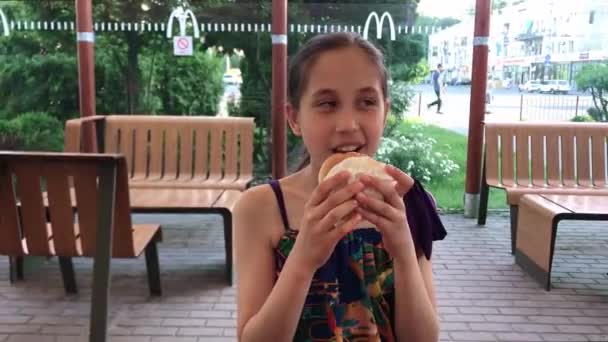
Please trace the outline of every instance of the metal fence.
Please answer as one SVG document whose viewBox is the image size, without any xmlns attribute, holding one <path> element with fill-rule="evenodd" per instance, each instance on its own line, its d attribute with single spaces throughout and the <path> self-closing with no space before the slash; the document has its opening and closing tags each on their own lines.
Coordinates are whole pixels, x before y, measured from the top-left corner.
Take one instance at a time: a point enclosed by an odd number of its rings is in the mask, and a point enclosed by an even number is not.
<svg viewBox="0 0 608 342">
<path fill-rule="evenodd" d="M 527 95 L 522 94 L 520 98 L 520 106 L 519 121 L 567 121 L 572 119 L 577 116 L 586 115 L 588 108 L 593 107 L 593 101 L 591 97 L 578 95 L 574 96 L 562 95 Z"/>
</svg>

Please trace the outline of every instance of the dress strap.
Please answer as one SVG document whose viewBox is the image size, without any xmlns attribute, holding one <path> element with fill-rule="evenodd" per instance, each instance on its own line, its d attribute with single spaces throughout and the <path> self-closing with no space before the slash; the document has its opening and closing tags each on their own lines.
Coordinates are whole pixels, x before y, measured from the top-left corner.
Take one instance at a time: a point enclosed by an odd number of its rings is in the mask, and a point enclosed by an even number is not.
<svg viewBox="0 0 608 342">
<path fill-rule="evenodd" d="M 289 230 L 289 224 L 287 216 L 283 194 L 280 185 L 279 181 L 274 179 L 269 181 L 269 183 L 272 188 L 272 189 L 275 194 L 278 204 L 283 223 L 284 224 L 285 230 Z"/>
</svg>

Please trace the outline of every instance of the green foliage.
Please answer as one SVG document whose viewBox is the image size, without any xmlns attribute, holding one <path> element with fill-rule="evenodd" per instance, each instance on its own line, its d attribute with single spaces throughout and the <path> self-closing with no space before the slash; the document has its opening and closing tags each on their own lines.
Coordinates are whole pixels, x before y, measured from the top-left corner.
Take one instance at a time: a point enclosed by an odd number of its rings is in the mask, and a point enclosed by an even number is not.
<svg viewBox="0 0 608 342">
<path fill-rule="evenodd" d="M 592 95 L 594 106 L 588 110 L 589 115 L 595 120 L 604 122 L 608 121 L 608 62 L 602 63 L 586 64 L 577 75 L 576 80 L 579 89 L 585 91 L 590 91 Z"/>
<path fill-rule="evenodd" d="M 410 86 L 404 82 L 394 82 L 390 87 L 391 113 L 398 117 L 402 117 L 409 107 L 411 101 L 415 94 L 414 90 Z"/>
<path fill-rule="evenodd" d="M 63 148 L 63 127 L 60 121 L 52 115 L 45 113 L 30 112 L 19 115 L 9 120 L 0 119 L 0 149 L 9 150 L 24 150 L 47 151 L 61 151 Z"/>
<path fill-rule="evenodd" d="M 594 118 L 589 115 L 578 115 L 569 120 L 572 122 L 595 122 Z"/>
<path fill-rule="evenodd" d="M 162 108 L 165 113 L 187 115 L 216 115 L 219 108 L 219 100 L 223 92 L 222 76 L 223 72 L 222 59 L 217 57 L 212 51 L 203 52 L 198 51 L 191 57 L 174 58 L 165 62 L 173 65 L 169 68 L 165 68 L 160 76 L 160 81 L 157 86 L 162 102 Z"/>
<path fill-rule="evenodd" d="M 422 182 L 427 183 L 437 179 L 447 178 L 459 170 L 459 166 L 445 154 L 434 149 L 437 142 L 434 138 L 424 136 L 420 131 L 419 127 L 413 125 L 412 132 L 408 134 L 404 134 L 394 129 L 392 135 L 383 137 L 376 156 L 381 161 L 391 164 L 407 173 Z"/>
<path fill-rule="evenodd" d="M 22 114 L 14 119 L 19 128 L 19 136 L 22 141 L 24 151 L 25 150 L 50 151 L 63 151 L 63 125 L 58 119 L 51 115 L 46 113 L 39 113 L 31 112 Z"/>
<path fill-rule="evenodd" d="M 0 119 L 0 150 L 17 150 L 22 144 L 19 135 L 19 128 L 14 120 L 6 120 Z"/>
<path fill-rule="evenodd" d="M 51 113 L 61 120 L 65 120 L 76 116 L 78 112 L 78 88 L 76 58 L 74 54 L 58 53 L 46 55 L 36 55 L 29 58 L 16 58 L 12 56 L 0 56 L 0 103 L 4 103 L 0 109 L 5 117 L 30 111 Z"/>
</svg>

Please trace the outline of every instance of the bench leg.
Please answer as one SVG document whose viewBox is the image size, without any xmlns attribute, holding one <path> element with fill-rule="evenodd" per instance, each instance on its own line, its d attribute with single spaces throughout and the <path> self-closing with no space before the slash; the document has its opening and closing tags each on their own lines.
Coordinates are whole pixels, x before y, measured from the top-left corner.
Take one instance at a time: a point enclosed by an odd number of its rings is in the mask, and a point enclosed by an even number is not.
<svg viewBox="0 0 608 342">
<path fill-rule="evenodd" d="M 550 291 L 551 285 L 551 280 L 552 262 L 554 254 L 557 229 L 559 218 L 544 217 L 532 214 L 527 211 L 520 213 L 522 225 L 521 229 L 526 229 L 521 231 L 522 237 L 521 245 L 518 245 L 515 254 L 515 260 L 517 264 L 535 280 L 548 291 Z"/>
<path fill-rule="evenodd" d="M 485 182 L 486 181 L 482 181 L 481 189 L 480 194 L 480 199 L 478 215 L 478 225 L 484 225 L 486 224 L 488 205 L 490 188 L 489 187 Z"/>
<path fill-rule="evenodd" d="M 221 212 L 223 218 L 224 226 L 225 253 L 226 263 L 226 279 L 229 286 L 232 286 L 233 281 L 232 276 L 232 266 L 233 262 L 232 253 L 232 216 L 230 211 L 226 210 Z"/>
<path fill-rule="evenodd" d="M 511 240 L 511 254 L 514 255 L 515 253 L 516 245 L 517 233 L 518 211 L 518 206 L 512 205 L 510 207 L 510 218 Z"/>
<path fill-rule="evenodd" d="M 19 256 L 15 257 L 9 256 L 9 279 L 11 284 L 14 283 L 19 280 L 23 280 L 24 278 L 24 260 L 23 256 Z"/>
<path fill-rule="evenodd" d="M 67 294 L 76 294 L 78 293 L 74 270 L 72 261 L 71 257 L 58 257 L 61 272 L 63 280 L 64 288 Z"/>
<path fill-rule="evenodd" d="M 147 272 L 148 282 L 150 292 L 151 296 L 161 296 L 162 294 L 160 275 L 159 260 L 157 246 L 157 237 L 151 240 L 147 247 L 145 249 L 145 255 Z"/>
</svg>

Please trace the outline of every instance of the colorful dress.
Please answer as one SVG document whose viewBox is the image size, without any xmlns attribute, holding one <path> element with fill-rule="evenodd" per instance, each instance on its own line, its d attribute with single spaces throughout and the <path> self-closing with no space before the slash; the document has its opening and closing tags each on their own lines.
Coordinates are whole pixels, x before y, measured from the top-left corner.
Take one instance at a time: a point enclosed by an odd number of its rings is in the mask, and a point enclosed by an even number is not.
<svg viewBox="0 0 608 342">
<path fill-rule="evenodd" d="M 338 244 L 326 264 L 317 270 L 313 278 L 293 340 L 299 342 L 396 341 L 394 330 L 394 278 L 392 257 L 384 250 L 381 234 L 374 228 L 356 230 L 344 237 Z M 416 248 L 430 260 L 433 240 L 442 240 L 447 234 L 439 218 L 432 200 L 417 180 L 412 189 L 404 197 L 407 218 Z M 278 277 L 295 242 L 298 232 L 290 228 L 287 217 L 283 195 L 278 181 L 272 180 L 270 184 L 276 196 L 285 231 L 275 251 L 276 268 Z"/>
</svg>

